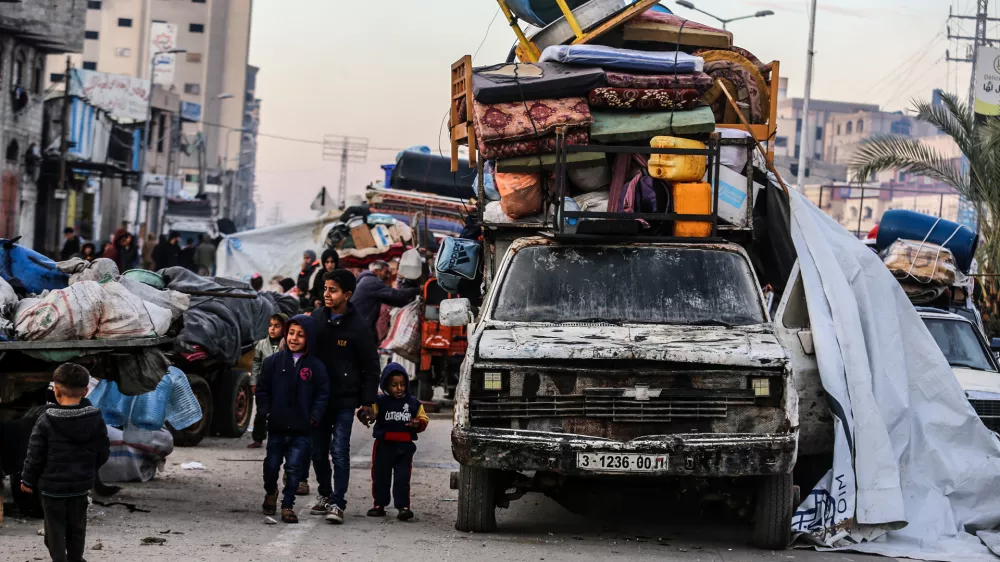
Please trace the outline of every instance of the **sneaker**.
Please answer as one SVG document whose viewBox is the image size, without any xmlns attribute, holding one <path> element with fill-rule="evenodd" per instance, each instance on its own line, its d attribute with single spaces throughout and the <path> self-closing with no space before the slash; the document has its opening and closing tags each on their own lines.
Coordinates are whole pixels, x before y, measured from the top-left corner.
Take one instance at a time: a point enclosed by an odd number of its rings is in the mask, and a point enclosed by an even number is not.
<svg viewBox="0 0 1000 562">
<path fill-rule="evenodd" d="M 344 521 L 344 512 L 340 507 L 335 505 L 331 505 L 329 513 L 327 514 L 325 518 L 328 523 L 341 525 Z"/>
<path fill-rule="evenodd" d="M 367 517 L 386 517 L 386 512 L 384 507 L 374 506 L 367 513 Z"/>
<path fill-rule="evenodd" d="M 276 492 L 272 494 L 266 494 L 265 499 L 262 505 L 262 510 L 265 515 L 274 515 L 277 510 L 277 498 L 278 494 Z"/>
<path fill-rule="evenodd" d="M 254 441 L 246 447 L 249 449 L 257 449 L 262 448 L 263 445 L 262 442 L 256 441 Z"/>
<path fill-rule="evenodd" d="M 401 521 L 406 521 L 410 520 L 414 518 L 414 513 L 408 508 L 403 508 L 398 511 L 397 519 Z"/>
<path fill-rule="evenodd" d="M 307 481 L 301 481 L 298 486 L 296 493 L 297 496 L 306 496 L 310 494 L 310 490 L 309 485 Z"/>
<path fill-rule="evenodd" d="M 281 518 L 283 522 L 290 524 L 295 524 L 299 522 L 298 518 L 293 508 L 282 508 L 281 513 Z"/>
<path fill-rule="evenodd" d="M 330 511 L 332 506 L 329 502 L 327 497 L 320 495 L 316 497 L 316 502 L 310 510 L 310 515 L 327 515 Z"/>
</svg>

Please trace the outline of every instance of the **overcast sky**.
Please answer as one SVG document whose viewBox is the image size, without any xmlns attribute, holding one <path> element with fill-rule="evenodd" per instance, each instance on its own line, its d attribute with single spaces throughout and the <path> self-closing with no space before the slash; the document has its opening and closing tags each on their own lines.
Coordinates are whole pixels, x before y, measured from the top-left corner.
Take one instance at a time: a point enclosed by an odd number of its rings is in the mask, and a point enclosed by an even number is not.
<svg viewBox="0 0 1000 562">
<path fill-rule="evenodd" d="M 256 94 L 262 99 L 261 134 L 321 141 L 325 134 L 353 135 L 371 139 L 367 163 L 349 165 L 349 193 L 360 193 L 367 184 L 383 176 L 379 165 L 393 162 L 398 149 L 425 144 L 438 151 L 440 126 L 448 108 L 450 64 L 483 45 L 475 63 L 479 66 L 504 60 L 515 38 L 500 14 L 486 32 L 498 9 L 494 0 L 294 0 L 254 0 L 249 64 L 261 67 Z M 965 56 L 965 45 L 944 37 L 949 5 L 958 13 L 974 13 L 975 0 L 819 0 L 813 97 L 878 104 L 890 110 L 906 109 L 910 97 L 928 98 L 936 86 L 968 96 L 969 64 L 945 63 L 945 50 Z M 737 45 L 748 49 L 763 61 L 781 60 L 781 74 L 790 78 L 789 96 L 801 97 L 804 84 L 808 0 L 696 0 L 697 7 L 727 18 L 770 8 L 776 15 L 729 24 Z M 279 201 L 285 221 L 315 217 L 307 207 L 323 184 L 334 191 L 339 182 L 339 162 L 324 162 L 320 145 L 260 137 L 256 176 L 263 201 L 257 220 L 262 226 Z M 712 19 L 664 1 L 675 13 L 711 25 Z M 951 33 L 971 36 L 974 25 L 954 21 Z M 448 155 L 447 134 L 440 135 L 441 149 Z M 989 16 L 1000 16 L 995 0 Z M 997 27 L 990 24 L 990 37 L 997 37 Z"/>
</svg>

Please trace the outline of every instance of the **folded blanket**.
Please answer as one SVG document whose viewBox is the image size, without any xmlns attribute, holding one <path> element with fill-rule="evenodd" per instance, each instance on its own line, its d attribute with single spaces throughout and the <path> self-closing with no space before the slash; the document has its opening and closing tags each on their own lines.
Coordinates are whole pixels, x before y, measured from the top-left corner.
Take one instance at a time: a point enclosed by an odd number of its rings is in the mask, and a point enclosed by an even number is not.
<svg viewBox="0 0 1000 562">
<path fill-rule="evenodd" d="M 581 44 L 579 45 L 562 45 L 549 47 L 544 50 L 540 60 L 544 62 L 548 61 L 615 69 L 644 71 L 654 73 L 694 73 L 703 71 L 704 62 L 702 58 L 682 52 L 664 51 L 642 51 L 616 48 L 598 45 Z"/>
<path fill-rule="evenodd" d="M 698 89 L 703 93 L 709 89 L 713 83 L 712 77 L 704 73 L 682 74 L 668 74 L 650 75 L 632 74 L 612 71 L 606 73 L 608 87 L 627 88 L 667 89 L 686 88 Z"/>
<path fill-rule="evenodd" d="M 593 121 L 586 99 L 581 98 L 564 98 L 493 104 L 474 103 L 475 127 L 478 139 L 484 142 L 540 138 L 554 131 L 556 127 L 562 125 L 573 127 L 589 126 Z"/>
<path fill-rule="evenodd" d="M 484 142 L 479 142 L 479 150 L 482 157 L 487 160 L 542 154 L 555 153 L 556 145 L 555 133 L 539 139 L 520 139 L 522 140 L 492 142 L 488 143 Z M 567 131 L 566 140 L 567 145 L 585 145 L 589 143 L 589 135 L 585 127 Z"/>
<path fill-rule="evenodd" d="M 695 89 L 648 89 L 626 88 L 597 88 L 589 93 L 588 100 L 591 107 L 596 108 L 636 110 L 684 110 L 693 108 L 698 104 L 701 93 Z"/>
</svg>

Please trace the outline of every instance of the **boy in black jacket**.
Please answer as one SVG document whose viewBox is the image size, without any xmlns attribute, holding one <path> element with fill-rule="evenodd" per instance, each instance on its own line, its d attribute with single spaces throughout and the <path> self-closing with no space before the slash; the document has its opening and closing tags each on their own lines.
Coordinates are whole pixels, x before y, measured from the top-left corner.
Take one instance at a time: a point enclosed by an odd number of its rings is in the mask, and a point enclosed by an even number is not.
<svg viewBox="0 0 1000 562">
<path fill-rule="evenodd" d="M 53 561 L 82 561 L 84 555 L 89 490 L 94 484 L 98 470 L 109 458 L 110 446 L 107 430 L 99 410 L 93 407 L 86 398 L 90 374 L 84 367 L 70 362 L 57 367 L 53 375 L 55 398 L 58 405 L 48 408 L 39 416 L 29 440 L 28 451 L 21 477 L 21 491 L 32 494 L 41 492 L 44 515 L 45 542 Z"/>
<path fill-rule="evenodd" d="M 324 364 L 330 376 L 330 403 L 326 417 L 313 433 L 312 459 L 319 487 L 317 500 L 310 513 L 316 515 L 325 515 L 328 523 L 343 524 L 350 470 L 350 439 L 356 410 L 361 407 L 370 414 L 377 395 L 379 375 L 379 360 L 373 337 L 367 324 L 349 302 L 355 288 L 355 278 L 349 271 L 337 269 L 324 275 L 324 307 L 311 313 L 319 328 L 317 355 Z M 329 464 L 332 456 L 333 470 Z"/>
<path fill-rule="evenodd" d="M 380 386 L 383 392 L 378 396 L 374 409 L 374 438 L 372 470 L 374 505 L 366 514 L 370 517 L 382 517 L 386 515 L 385 509 L 390 500 L 390 484 L 393 503 L 398 511 L 397 518 L 403 522 L 415 517 L 410 508 L 410 480 L 413 456 L 416 450 L 417 434 L 425 430 L 429 421 L 419 400 L 410 394 L 409 376 L 400 364 L 392 362 L 383 370 Z M 358 418 L 367 427 L 372 420 L 365 411 L 359 411 Z"/>
<path fill-rule="evenodd" d="M 313 354 L 319 349 L 314 321 L 307 315 L 297 315 L 288 322 L 285 329 L 285 348 L 264 360 L 256 390 L 257 409 L 268 419 L 268 433 L 267 452 L 263 467 L 264 486 L 266 494 L 262 509 L 265 514 L 272 515 L 276 513 L 278 477 L 284 459 L 286 477 L 281 506 L 281 519 L 287 523 L 297 523 L 298 519 L 294 511 L 295 493 L 307 469 L 310 455 L 311 430 L 324 418 L 329 396 L 329 385 L 326 368 Z"/>
</svg>

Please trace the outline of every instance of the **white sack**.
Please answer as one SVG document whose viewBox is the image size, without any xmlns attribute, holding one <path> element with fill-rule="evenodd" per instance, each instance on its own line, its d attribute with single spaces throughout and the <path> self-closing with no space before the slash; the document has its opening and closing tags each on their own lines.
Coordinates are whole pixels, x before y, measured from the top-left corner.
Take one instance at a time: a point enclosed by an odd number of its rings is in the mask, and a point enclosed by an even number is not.
<svg viewBox="0 0 1000 562">
<path fill-rule="evenodd" d="M 38 299 L 26 306 L 19 306 L 15 322 L 16 334 L 19 340 L 28 341 L 36 340 L 61 341 L 84 339 L 125 339 L 165 335 L 169 326 L 170 312 L 151 303 L 145 303 L 119 283 L 113 282 L 102 284 L 92 281 L 80 281 L 64 289 L 52 291 L 44 298 Z"/>
<path fill-rule="evenodd" d="M 165 463 L 165 459 L 173 450 L 173 438 L 169 431 L 165 430 L 150 432 L 139 442 L 125 442 L 122 430 L 109 426 L 107 427 L 111 448 L 110 458 L 99 470 L 99 477 L 103 483 L 126 482 L 146 482 L 154 478 L 157 470 L 163 470 Z"/>
<path fill-rule="evenodd" d="M 60 262 L 57 266 L 63 271 L 70 274 L 69 285 L 82 281 L 93 281 L 101 283 L 120 280 L 120 273 L 116 264 L 113 260 L 106 258 L 99 258 L 91 262 L 87 262 L 79 258 L 75 258 L 66 262 Z"/>
<path fill-rule="evenodd" d="M 816 354 L 824 388 L 838 407 L 832 408 L 837 419 L 834 468 L 797 510 L 793 522 L 796 531 L 805 531 L 826 546 L 890 556 L 942 561 L 997 560 L 971 532 L 996 527 L 1000 521 L 1000 441 L 982 423 L 967 400 L 943 354 L 892 275 L 870 249 L 797 192 L 791 192 L 792 234 L 802 273 Z M 848 528 L 842 534 L 836 530 L 837 523 Z"/>
<path fill-rule="evenodd" d="M 177 291 L 169 290 L 160 290 L 135 280 L 122 277 L 120 282 L 126 289 L 140 298 L 145 302 L 154 304 L 159 307 L 166 309 L 170 312 L 172 320 L 176 320 L 181 317 L 190 305 L 191 296 Z M 157 333 L 162 333 L 158 329 Z"/>
</svg>

